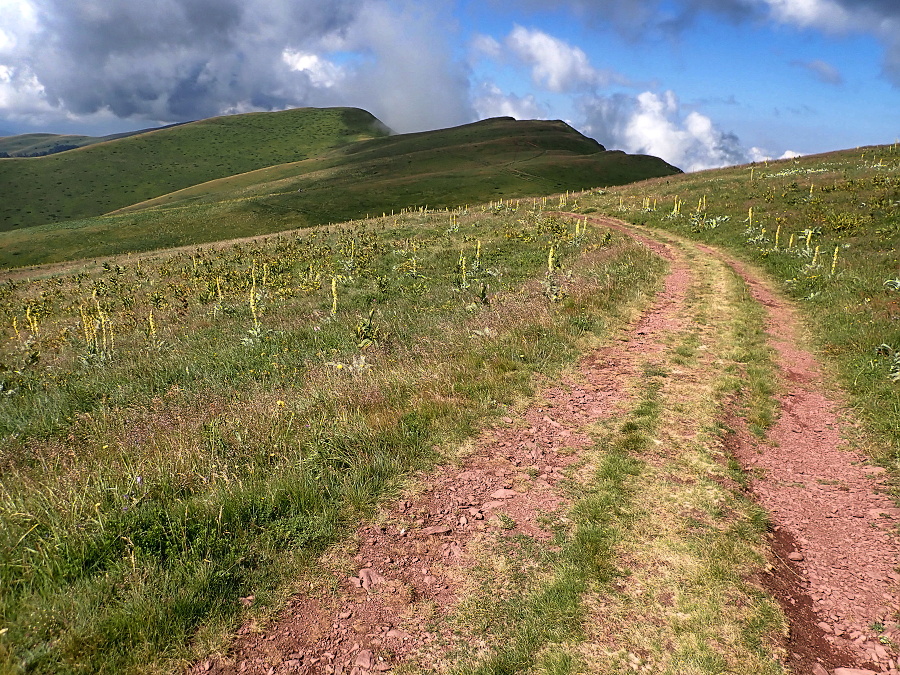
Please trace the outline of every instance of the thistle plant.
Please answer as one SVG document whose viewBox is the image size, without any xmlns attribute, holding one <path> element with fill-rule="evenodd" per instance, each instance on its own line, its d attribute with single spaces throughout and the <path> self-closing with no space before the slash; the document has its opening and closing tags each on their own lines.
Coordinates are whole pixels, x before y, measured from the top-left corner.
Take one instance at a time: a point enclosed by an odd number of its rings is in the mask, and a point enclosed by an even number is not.
<svg viewBox="0 0 900 675">
<path fill-rule="evenodd" d="M 672 211 L 668 214 L 668 218 L 673 219 L 681 216 L 681 207 L 683 203 L 676 194 L 674 199 L 674 203 Z"/>
<path fill-rule="evenodd" d="M 331 283 L 331 290 L 332 300 L 331 315 L 334 317 L 337 313 L 338 302 L 337 279 L 335 276 L 332 276 Z"/>
<path fill-rule="evenodd" d="M 258 317 L 257 305 L 256 298 L 257 294 L 256 273 L 256 260 L 254 260 L 252 265 L 251 274 L 251 284 L 249 296 L 249 305 L 253 321 L 253 330 L 259 332 L 260 324 Z"/>
<path fill-rule="evenodd" d="M 463 253 L 461 252 L 457 262 L 458 278 L 458 288 L 463 289 L 469 288 L 469 284 L 467 266 L 467 260 Z"/>
</svg>

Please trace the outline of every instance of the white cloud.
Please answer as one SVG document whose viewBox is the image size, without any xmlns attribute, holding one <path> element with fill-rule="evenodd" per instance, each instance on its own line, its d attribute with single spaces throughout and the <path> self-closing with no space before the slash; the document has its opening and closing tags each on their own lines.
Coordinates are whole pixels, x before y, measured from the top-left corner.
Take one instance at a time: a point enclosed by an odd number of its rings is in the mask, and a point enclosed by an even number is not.
<svg viewBox="0 0 900 675">
<path fill-rule="evenodd" d="M 784 151 L 780 156 L 776 157 L 774 153 L 759 147 L 753 147 L 749 149 L 748 154 L 749 160 L 753 162 L 758 162 L 771 161 L 777 159 L 791 159 L 803 156 L 803 153 L 791 150 Z"/>
<path fill-rule="evenodd" d="M 854 17 L 838 3 L 833 0 L 763 0 L 769 7 L 773 18 L 784 23 L 790 23 L 804 27 L 818 27 L 837 31 L 850 29 L 854 21 Z"/>
<path fill-rule="evenodd" d="M 537 102 L 533 95 L 519 96 L 504 93 L 494 83 L 484 83 L 472 102 L 479 118 L 502 117 L 512 117 L 516 119 L 543 119 L 547 117 L 549 111 Z"/>
<path fill-rule="evenodd" d="M 631 153 L 655 155 L 687 172 L 748 162 L 748 154 L 735 135 L 719 129 L 710 118 L 696 111 L 691 111 L 683 116 L 677 96 L 671 90 L 662 94 L 644 92 L 635 97 L 622 95 L 588 98 L 583 103 L 585 123 L 583 131 L 611 149 L 621 149 Z"/>
<path fill-rule="evenodd" d="M 505 46 L 518 59 L 531 68 L 531 76 L 534 84 L 554 92 L 568 92 L 605 86 L 612 82 L 624 82 L 624 78 L 608 70 L 599 70 L 592 66 L 588 57 L 584 51 L 548 34 L 543 31 L 516 26 L 505 40 Z"/>
<path fill-rule="evenodd" d="M 282 54 L 282 59 L 293 71 L 305 73 L 309 78 L 312 84 L 318 87 L 332 88 L 344 80 L 345 74 L 341 67 L 316 54 L 309 52 L 304 52 L 287 49 Z"/>
<path fill-rule="evenodd" d="M 496 39 L 491 36 L 482 34 L 478 34 L 471 40 L 470 49 L 474 56 L 479 57 L 485 57 L 496 60 L 500 58 L 502 54 L 502 45 Z"/>
<path fill-rule="evenodd" d="M 447 20 L 437 8 L 411 3 L 401 6 L 381 0 L 371 0 L 360 9 L 355 19 L 344 32 L 340 46 L 342 50 L 363 55 L 363 60 L 352 68 L 345 69 L 346 76 L 338 88 L 326 95 L 319 91 L 313 99 L 317 104 L 360 106 L 370 111 L 395 131 L 408 132 L 452 126 L 472 121 L 475 115 L 469 100 L 470 87 L 468 70 L 454 58 L 451 41 L 453 36 L 446 30 Z"/>
<path fill-rule="evenodd" d="M 838 85 L 843 83 L 843 76 L 839 70 L 827 62 L 820 60 L 815 60 L 811 61 L 795 61 L 791 64 L 807 70 L 814 77 L 825 84 Z"/>
<path fill-rule="evenodd" d="M 36 12 L 34 7 L 29 0 L 0 0 L 0 62 L 10 55 L 36 32 L 38 28 Z"/>
</svg>

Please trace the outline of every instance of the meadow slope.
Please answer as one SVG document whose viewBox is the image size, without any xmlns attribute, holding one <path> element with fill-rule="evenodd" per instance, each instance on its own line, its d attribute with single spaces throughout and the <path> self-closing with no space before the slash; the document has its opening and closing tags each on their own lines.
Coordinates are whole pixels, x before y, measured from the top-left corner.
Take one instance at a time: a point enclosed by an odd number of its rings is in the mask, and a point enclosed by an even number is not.
<svg viewBox="0 0 900 675">
<path fill-rule="evenodd" d="M 71 272 L 11 276 L 0 289 L 3 370 L 0 374 L 2 584 L 0 661 L 10 672 L 338 672 L 338 668 L 453 673 L 781 673 L 850 666 L 893 672 L 899 638 L 896 513 L 891 499 L 900 453 L 900 368 L 897 147 L 882 147 L 654 180 L 544 199 L 513 200 L 446 210 L 424 209 L 220 245 L 114 258 Z"/>
</svg>

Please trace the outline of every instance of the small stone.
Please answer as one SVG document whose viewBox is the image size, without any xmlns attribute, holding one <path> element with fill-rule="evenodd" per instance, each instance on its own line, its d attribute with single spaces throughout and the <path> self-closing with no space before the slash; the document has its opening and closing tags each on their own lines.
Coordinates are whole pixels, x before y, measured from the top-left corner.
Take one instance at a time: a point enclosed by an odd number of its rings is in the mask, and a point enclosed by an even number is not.
<svg viewBox="0 0 900 675">
<path fill-rule="evenodd" d="M 504 500 L 513 498 L 519 496 L 519 493 L 514 490 L 502 488 L 490 494 L 491 499 L 498 500 Z"/>
<path fill-rule="evenodd" d="M 513 420 L 509 417 L 507 416 L 502 418 L 502 421 L 507 424 L 512 424 Z"/>
<path fill-rule="evenodd" d="M 832 632 L 832 628 L 831 627 L 828 623 L 824 622 L 819 622 L 817 625 L 822 631 L 826 633 L 830 633 Z"/>
<path fill-rule="evenodd" d="M 867 669 L 845 668 L 838 668 L 834 670 L 833 675 L 878 675 L 878 673 Z"/>
<path fill-rule="evenodd" d="M 405 640 L 409 638 L 409 634 L 404 631 L 397 629 L 393 629 L 386 632 L 386 637 L 390 638 L 394 638 L 402 640 Z"/>
<path fill-rule="evenodd" d="M 879 660 L 884 660 L 888 658 L 888 653 L 886 649 L 881 645 L 877 643 L 874 647 L 874 651 L 876 656 Z"/>
<path fill-rule="evenodd" d="M 368 650 L 361 650 L 357 655 L 354 661 L 355 666 L 368 670 L 372 668 L 375 663 L 374 654 Z"/>
<path fill-rule="evenodd" d="M 804 560 L 804 555 L 798 551 L 793 551 L 788 555 L 788 559 L 794 561 L 800 561 Z"/>
<path fill-rule="evenodd" d="M 368 568 L 360 570 L 359 575 L 360 583 L 361 587 L 367 590 L 375 586 L 384 582 L 385 578 L 371 568 Z"/>
<path fill-rule="evenodd" d="M 422 534 L 427 536 L 442 535 L 450 534 L 453 530 L 449 527 L 445 526 L 431 526 L 422 530 Z"/>
<path fill-rule="evenodd" d="M 815 663 L 812 668 L 811 675 L 829 675 L 828 671 L 819 663 Z"/>
</svg>

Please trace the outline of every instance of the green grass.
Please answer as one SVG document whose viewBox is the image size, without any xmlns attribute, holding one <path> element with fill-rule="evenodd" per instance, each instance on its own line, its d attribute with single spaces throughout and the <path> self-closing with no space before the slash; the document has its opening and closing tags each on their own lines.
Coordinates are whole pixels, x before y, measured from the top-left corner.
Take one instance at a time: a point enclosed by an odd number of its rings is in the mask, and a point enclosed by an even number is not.
<svg viewBox="0 0 900 675">
<path fill-rule="evenodd" d="M 117 213 L 98 218 L 76 219 L 77 209 L 69 200 L 60 203 L 72 212 L 61 222 L 42 224 L 0 233 L 0 266 L 14 267 L 231 239 L 354 219 L 427 206 L 431 208 L 455 207 L 488 201 L 633 182 L 650 176 L 669 175 L 677 170 L 655 158 L 611 152 L 560 122 L 496 119 L 444 130 L 379 138 L 330 149 L 323 145 L 313 153 L 305 143 L 310 159 L 274 166 L 233 176 L 235 164 L 229 164 L 223 178 L 201 183 L 192 177 L 187 188 L 144 202 L 144 197 L 128 197 L 124 203 L 108 204 L 94 214 L 118 209 Z M 191 132 L 192 155 L 202 158 L 205 146 L 213 150 L 225 148 L 239 156 L 256 140 L 251 134 L 233 148 L 199 136 L 191 124 L 149 136 Z M 37 208 L 29 196 L 35 193 L 24 187 L 6 207 L 11 211 Z M 132 147 L 144 135 L 103 147 Z M 77 174 L 77 180 L 99 180 L 96 176 Z M 287 143 L 283 136 L 273 133 L 273 143 Z M 157 190 L 149 198 L 171 191 Z M 106 194 L 101 189 L 90 194 Z"/>
<path fill-rule="evenodd" d="M 5 284 L 0 299 L 3 368 L 0 404 L 0 561 L 2 648 L 11 670 L 41 673 L 120 673 L 164 670 L 201 655 L 249 615 L 277 606 L 280 593 L 383 500 L 397 494 L 403 477 L 430 464 L 530 391 L 534 374 L 552 375 L 579 355 L 588 326 L 601 327 L 611 313 L 642 298 L 657 282 L 661 265 L 646 251 L 619 237 L 593 231 L 578 239 L 564 222 L 524 208 L 419 213 L 215 248 L 191 250 L 137 261 L 122 257 L 98 271 Z M 555 245 L 560 268 L 546 277 L 548 247 Z M 238 599 L 254 594 L 255 607 L 246 610 Z M 542 281 L 559 289 L 553 302 Z"/>
<path fill-rule="evenodd" d="M 881 146 L 679 176 L 616 189 L 582 202 L 583 208 L 606 212 L 636 223 L 661 228 L 719 246 L 759 267 L 775 279 L 781 291 L 797 303 L 816 347 L 850 396 L 854 410 L 876 436 L 870 452 L 888 467 L 900 467 L 900 398 L 891 368 L 897 368 L 889 350 L 879 349 L 883 344 L 896 351 L 900 346 L 900 293 L 889 282 L 900 277 L 900 147 Z M 673 213 L 676 195 L 683 204 L 679 213 Z"/>
<path fill-rule="evenodd" d="M 38 158 L 14 158 L 0 160 L 0 182 L 4 187 L 4 197 L 0 206 L 0 232 L 98 215 L 199 183 L 264 167 L 308 158 L 341 144 L 385 134 L 384 126 L 365 111 L 349 108 L 317 109 L 305 108 L 273 113 L 255 113 L 215 118 L 167 128 Z"/>
</svg>

